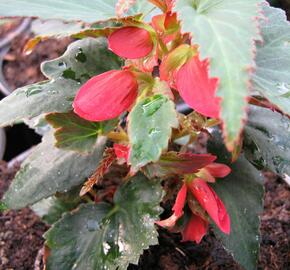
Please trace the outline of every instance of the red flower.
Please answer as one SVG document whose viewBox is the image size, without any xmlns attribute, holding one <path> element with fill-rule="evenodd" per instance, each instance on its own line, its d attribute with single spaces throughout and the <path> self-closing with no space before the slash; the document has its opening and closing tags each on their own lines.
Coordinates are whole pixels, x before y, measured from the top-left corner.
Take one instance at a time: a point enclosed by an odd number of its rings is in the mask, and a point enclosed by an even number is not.
<svg viewBox="0 0 290 270">
<path fill-rule="evenodd" d="M 215 178 L 222 178 L 227 176 L 231 171 L 231 169 L 226 165 L 218 163 L 212 163 L 208 165 L 207 165 L 196 174 L 198 177 L 208 182 L 214 183 L 215 182 Z"/>
<path fill-rule="evenodd" d="M 181 96 L 188 105 L 195 110 L 200 113 L 206 116 L 214 118 L 220 118 L 220 105 L 221 99 L 216 96 L 216 92 L 218 84 L 218 78 L 209 78 L 208 70 L 209 66 L 208 60 L 200 61 L 199 56 L 197 55 L 193 57 L 177 71 L 175 75 L 176 85 L 179 92 Z"/>
<path fill-rule="evenodd" d="M 187 186 L 200 204 L 207 212 L 212 219 L 220 229 L 222 231 L 227 234 L 231 233 L 230 232 L 230 219 L 227 213 L 226 209 L 224 205 L 212 188 L 204 181 L 202 179 L 196 178 Z"/>
<path fill-rule="evenodd" d="M 135 59 L 142 58 L 146 56 L 153 50 L 154 46 L 150 33 L 146 30 L 142 28 L 129 26 L 131 27 L 126 27 L 119 29 L 115 31 L 110 35 L 108 39 L 109 47 L 114 53 L 121 57 L 131 59 Z"/>
<path fill-rule="evenodd" d="M 211 187 L 203 180 L 199 178 L 194 178 L 193 180 L 185 182 L 177 195 L 175 203 L 172 209 L 174 214 L 167 219 L 157 222 L 158 225 L 165 227 L 172 228 L 183 214 L 183 209 L 185 205 L 188 191 L 193 195 L 200 205 L 208 214 L 211 218 L 224 233 L 229 234 L 230 232 L 230 218 L 223 203 Z M 205 216 L 201 214 L 197 214 L 201 211 L 197 209 L 192 211 L 191 217 L 189 221 L 182 232 L 184 242 L 185 241 L 190 240 L 199 243 L 205 234 L 209 223 Z M 202 169 L 208 168 L 214 175 L 221 176 L 226 176 L 231 170 L 225 165 L 213 163 Z M 220 171 L 217 170 L 219 166 Z"/>
<path fill-rule="evenodd" d="M 77 94 L 73 103 L 74 110 L 76 114 L 85 119 L 91 121 L 102 121 L 115 118 L 130 108 L 130 107 L 134 102 L 137 96 L 137 92 L 138 86 L 137 81 L 133 73 L 127 70 L 112 70 L 99 75 L 92 78 L 82 86 Z"/>
<path fill-rule="evenodd" d="M 183 215 L 183 209 L 186 202 L 187 191 L 187 187 L 186 184 L 183 184 L 180 190 L 177 195 L 175 203 L 172 209 L 174 213 L 173 214 L 172 216 L 165 220 L 160 221 L 156 222 L 159 225 L 163 227 L 173 227 L 178 219 Z"/>
<path fill-rule="evenodd" d="M 172 13 L 168 12 L 169 13 L 157 15 L 152 18 L 152 26 L 161 38 L 164 43 L 166 44 L 174 40 L 180 33 L 179 24 L 177 20 L 177 16 L 176 13 Z"/>
<path fill-rule="evenodd" d="M 192 215 L 184 230 L 182 232 L 182 241 L 192 241 L 197 243 L 198 244 L 199 244 L 206 233 L 208 228 L 208 221 L 205 220 L 199 216 L 194 214 L 192 214 Z"/>
</svg>

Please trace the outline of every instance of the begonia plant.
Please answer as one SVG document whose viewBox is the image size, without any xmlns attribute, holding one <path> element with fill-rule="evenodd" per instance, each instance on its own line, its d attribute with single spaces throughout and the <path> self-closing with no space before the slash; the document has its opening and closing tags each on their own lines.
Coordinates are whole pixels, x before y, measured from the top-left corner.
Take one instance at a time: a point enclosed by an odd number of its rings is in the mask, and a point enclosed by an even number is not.
<svg viewBox="0 0 290 270">
<path fill-rule="evenodd" d="M 9 189 L 2 199 L 1 208 L 17 209 L 29 206 L 51 226 L 46 235 L 44 263 L 47 270 L 127 269 L 130 264 L 136 264 L 145 249 L 158 244 L 158 228 L 163 227 L 175 233 L 181 233 L 181 240 L 200 243 L 211 227 L 226 249 L 246 269 L 256 269 L 259 249 L 259 217 L 263 208 L 263 180 L 260 170 L 267 169 L 287 179 L 290 172 L 290 143 L 288 139 L 290 128 L 290 26 L 283 11 L 271 7 L 264 0 L 88 0 L 64 0 L 0 0 L 0 16 L 35 16 L 43 19 L 43 29 L 25 45 L 24 51 L 30 54 L 38 43 L 49 38 L 72 37 L 73 41 L 61 57 L 42 63 L 41 70 L 48 80 L 19 88 L 0 102 L 0 125 L 5 126 L 24 122 L 43 135 L 42 142 L 34 148 L 21 167 Z M 194 151 L 201 138 L 207 138 L 207 144 L 200 152 Z M 175 202 L 163 213 L 161 206 L 166 204 L 165 196 Z M 174 184 L 173 190 L 167 187 L 169 182 Z M 114 177 L 114 184 L 105 184 Z"/>
</svg>

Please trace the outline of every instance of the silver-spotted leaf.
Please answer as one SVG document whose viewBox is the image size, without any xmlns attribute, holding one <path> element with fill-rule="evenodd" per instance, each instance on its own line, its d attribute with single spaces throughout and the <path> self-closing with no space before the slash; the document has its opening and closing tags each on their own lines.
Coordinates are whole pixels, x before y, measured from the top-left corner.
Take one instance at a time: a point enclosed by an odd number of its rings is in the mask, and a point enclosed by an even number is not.
<svg viewBox="0 0 290 270">
<path fill-rule="evenodd" d="M 37 146 L 35 148 L 27 159 L 23 162 L 10 187 L 4 196 L 3 201 L 10 209 L 18 209 L 35 203 L 42 199 L 49 197 L 57 192 L 65 192 L 75 186 L 79 185 L 94 172 L 94 171 L 102 157 L 105 143 L 105 138 L 103 137 L 99 139 L 92 153 L 84 155 L 71 151 L 62 150 L 54 147 L 54 139 L 51 133 L 45 135 L 43 141 Z"/>
<path fill-rule="evenodd" d="M 102 203 L 82 205 L 79 210 L 69 214 L 67 214 L 48 231 L 45 236 L 46 240 L 46 244 L 50 249 L 50 255 L 47 262 L 47 270 L 56 270 L 60 269 L 65 270 L 101 270 L 105 269 L 110 270 L 126 270 L 130 263 L 137 264 L 140 254 L 151 245 L 158 244 L 157 231 L 154 224 L 162 210 L 159 205 L 162 199 L 163 192 L 159 182 L 151 181 L 141 175 L 137 175 L 119 188 L 114 197 L 114 206 Z"/>
<path fill-rule="evenodd" d="M 29 119 L 45 113 L 56 112 L 66 112 L 72 110 L 72 104 L 75 94 L 83 83 L 93 76 L 112 69 L 119 69 L 121 64 L 119 59 L 111 52 L 107 48 L 107 44 L 104 38 L 99 39 L 88 38 L 74 42 L 67 49 L 63 56 L 53 60 L 45 62 L 41 66 L 43 74 L 51 80 L 23 87 L 16 90 L 9 96 L 0 101 L 0 126 L 5 126 L 10 125 L 27 118 Z"/>
<path fill-rule="evenodd" d="M 172 132 L 172 128 L 177 128 L 178 126 L 177 114 L 173 102 L 163 95 L 155 95 L 155 96 L 147 98 L 138 102 L 129 114 L 128 121 L 128 130 L 130 142 L 130 151 L 129 162 L 132 166 L 133 170 L 137 170 L 150 162 L 157 162 L 162 153 L 162 151 L 166 149 Z"/>
</svg>

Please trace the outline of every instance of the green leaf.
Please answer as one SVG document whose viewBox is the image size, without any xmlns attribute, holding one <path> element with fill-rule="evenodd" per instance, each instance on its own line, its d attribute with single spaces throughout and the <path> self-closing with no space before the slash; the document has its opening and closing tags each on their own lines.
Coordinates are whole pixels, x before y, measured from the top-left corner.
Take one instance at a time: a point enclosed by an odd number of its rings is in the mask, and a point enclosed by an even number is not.
<svg viewBox="0 0 290 270">
<path fill-rule="evenodd" d="M 256 59 L 257 67 L 256 72 L 253 77 L 254 89 L 261 95 L 280 108 L 285 113 L 290 114 L 290 42 L 289 44 L 290 36 L 290 24 L 287 19 L 285 12 L 280 9 L 269 7 L 266 3 L 263 7 L 263 12 L 267 18 L 261 21 L 261 31 L 264 39 L 263 43 L 257 43 L 257 54 Z"/>
<path fill-rule="evenodd" d="M 71 0 L 39 0 L 35 1 L 27 0 L 9 0 L 9 1 L 0 1 L 0 16 L 34 16 L 46 19 L 80 20 L 87 22 L 94 22 L 107 20 L 116 16 L 115 6 L 118 1 L 116 0 L 93 0 L 89 1 Z M 143 13 L 145 14 L 151 10 L 154 6 L 145 0 L 138 0 L 136 4 L 131 7 L 125 14 L 127 16 L 135 15 L 139 13 Z"/>
<path fill-rule="evenodd" d="M 105 133 L 109 131 L 114 128 L 114 124 L 116 124 L 116 121 L 96 122 L 91 122 L 81 118 L 73 112 L 67 113 L 53 113 L 46 116 L 46 120 L 56 129 L 54 135 L 56 139 L 55 147 L 71 150 L 82 152 L 91 152 L 99 134 Z"/>
<path fill-rule="evenodd" d="M 136 264 L 144 249 L 148 249 L 150 245 L 156 245 L 158 241 L 157 237 L 158 233 L 154 225 L 161 211 L 160 204 L 163 193 L 159 182 L 154 182 L 149 180 L 143 176 L 138 175 L 120 187 L 114 197 L 114 206 L 102 203 L 97 205 L 91 204 L 82 205 L 79 210 L 71 214 L 67 214 L 48 231 L 45 236 L 47 246 L 51 249 L 47 264 L 47 270 L 56 270 L 60 269 L 65 270 L 101 270 L 105 269 L 110 270 L 126 270 L 130 262 Z"/>
<path fill-rule="evenodd" d="M 104 138 L 100 139 L 94 148 L 94 151 L 90 154 L 84 155 L 71 151 L 67 151 L 60 149 L 54 147 L 54 138 L 50 133 L 44 136 L 43 142 L 36 147 L 28 158 L 22 163 L 21 168 L 15 177 L 9 189 L 4 196 L 3 201 L 10 209 L 18 209 L 35 203 L 42 199 L 49 197 L 57 192 L 65 192 L 75 186 L 79 185 L 93 173 L 99 162 L 102 158 L 105 142 Z"/>
<path fill-rule="evenodd" d="M 119 59 L 111 52 L 107 48 L 107 44 L 104 38 L 98 39 L 88 38 L 75 42 L 68 46 L 67 50 L 62 57 L 42 63 L 42 72 L 51 80 L 27 86 L 18 89 L 0 102 L 0 126 L 10 125 L 26 118 L 32 118 L 41 114 L 53 112 L 66 112 L 72 110 L 72 104 L 75 94 L 83 83 L 93 76 L 112 69 L 119 69 L 121 64 Z"/>
<path fill-rule="evenodd" d="M 267 168 L 281 176 L 290 175 L 290 122 L 289 118 L 271 110 L 255 106 L 250 107 L 249 119 L 245 128 L 244 137 L 244 149 L 246 158 L 260 169 Z"/>
<path fill-rule="evenodd" d="M 68 36 L 72 34 L 80 32 L 84 27 L 84 24 L 79 22 L 65 22 L 61 20 L 52 19 L 50 20 L 46 20 L 36 19 L 38 20 L 34 20 L 31 24 L 31 31 L 32 31 L 34 35 L 41 36 L 50 36 L 59 37 Z"/>
<path fill-rule="evenodd" d="M 174 9 L 177 13 L 182 25 L 182 31 L 190 33 L 192 37 L 192 43 L 200 46 L 201 59 L 210 58 L 210 76 L 219 78 L 219 86 L 217 94 L 223 99 L 222 103 L 221 116 L 224 123 L 224 131 L 228 148 L 232 149 L 239 136 L 241 130 L 243 126 L 243 120 L 246 115 L 245 109 L 247 105 L 246 98 L 249 94 L 249 86 L 251 71 L 251 67 L 255 67 L 254 56 L 254 40 L 261 40 L 255 19 L 261 17 L 258 5 L 263 0 L 205 0 L 201 1 L 197 0 L 180 0 L 176 2 Z"/>
<path fill-rule="evenodd" d="M 231 167 L 232 173 L 227 177 L 220 181 L 218 181 L 212 186 L 225 205 L 231 220 L 231 232 L 229 236 L 225 235 L 214 225 L 214 232 L 222 242 L 226 250 L 231 253 L 235 260 L 241 264 L 245 269 L 249 270 L 256 269 L 259 250 L 259 227 L 260 223 L 259 216 L 263 210 L 263 181 L 261 173 L 245 159 L 242 154 L 236 163 L 230 164 L 231 160 L 231 156 L 223 143 L 221 131 L 219 129 L 215 129 L 208 143 L 208 152 L 215 154 L 218 158 L 218 162 L 225 163 Z"/>
<path fill-rule="evenodd" d="M 6 206 L 6 204 L 0 201 L 0 212 L 10 209 Z"/>
<path fill-rule="evenodd" d="M 166 149 L 172 132 L 172 128 L 177 128 L 178 126 L 177 114 L 174 107 L 174 103 L 166 97 L 162 95 L 155 95 L 155 96 L 147 98 L 138 102 L 129 114 L 128 121 L 128 131 L 131 151 L 130 152 L 129 162 L 132 166 L 133 170 L 137 170 L 150 162 L 157 162 L 163 150 Z"/>
<path fill-rule="evenodd" d="M 79 196 L 80 187 L 77 187 L 66 193 L 61 193 L 42 200 L 31 206 L 31 209 L 46 222 L 49 224 L 52 224 L 59 220 L 64 213 L 74 209 L 75 208 L 80 204 L 81 200 Z"/>
<path fill-rule="evenodd" d="M 212 186 L 215 190 L 220 198 L 224 202 L 231 219 L 231 232 L 229 236 L 224 235 L 216 226 L 214 230 L 218 238 L 220 238 L 224 246 L 243 267 L 248 270 L 255 270 L 257 265 L 259 249 L 259 232 L 260 223 L 259 216 L 263 210 L 263 180 L 260 173 L 244 158 L 242 156 L 236 163 L 232 165 L 232 173 L 226 178 L 216 183 Z"/>
</svg>

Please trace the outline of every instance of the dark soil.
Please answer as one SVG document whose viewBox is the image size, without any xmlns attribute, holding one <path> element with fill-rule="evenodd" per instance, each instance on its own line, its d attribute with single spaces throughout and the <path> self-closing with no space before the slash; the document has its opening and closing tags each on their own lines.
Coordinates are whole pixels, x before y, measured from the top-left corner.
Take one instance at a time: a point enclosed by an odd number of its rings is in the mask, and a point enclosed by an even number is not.
<svg viewBox="0 0 290 270">
<path fill-rule="evenodd" d="M 43 244 L 43 240 L 42 236 L 47 228 L 31 210 L 27 208 L 17 211 L 7 211 L 3 213 L 0 213 L 0 270 L 15 270 L 34 269 L 33 267 L 36 255 Z M 14 176 L 18 168 L 7 169 L 6 163 L 2 162 L 0 164 L 0 197 L 2 197 L 3 192 L 7 189 L 11 180 Z"/>
<path fill-rule="evenodd" d="M 198 270 L 214 270 L 219 269 L 228 270 L 240 268 L 224 250 L 216 240 L 211 231 L 198 246 L 192 243 L 181 243 L 179 235 L 169 233 L 165 230 L 160 230 L 159 246 L 152 247 L 144 253 L 138 266 L 129 266 L 130 270 Z M 268 174 L 266 180 L 265 210 L 261 218 L 262 222 L 261 230 L 262 234 L 261 251 L 259 266 L 259 270 L 282 270 L 290 269 L 290 187 L 280 179 Z M 23 270 L 34 269 L 34 260 L 44 241 L 42 235 L 47 228 L 28 208 L 18 211 L 10 211 L 0 214 L 0 270 Z M 14 40 L 10 51 L 5 58 L 4 73 L 9 85 L 13 88 L 45 79 L 40 72 L 39 66 L 40 62 L 57 57 L 64 51 L 70 40 L 49 40 L 39 45 L 30 56 L 25 56 L 22 52 L 23 45 L 29 39 L 29 34 L 25 34 Z M 15 173 L 16 169 L 8 169 L 3 161 L 0 165 L 0 198 L 8 186 Z"/>
<path fill-rule="evenodd" d="M 40 63 L 44 61 L 56 58 L 62 54 L 66 49 L 67 45 L 71 42 L 71 39 L 67 38 L 66 39 L 58 40 L 51 39 L 41 43 L 42 44 L 37 45 L 33 52 L 27 56 L 23 51 L 23 49 L 28 40 L 32 37 L 32 34 L 27 31 L 13 40 L 11 44 L 11 48 L 4 58 L 4 68 L 3 72 L 6 79 L 11 89 L 14 89 L 25 85 L 30 84 L 41 81 L 46 79 L 42 74 L 40 70 Z M 4 27 L 0 28 L 0 37 L 11 30 L 15 24 L 14 23 Z"/>
</svg>

